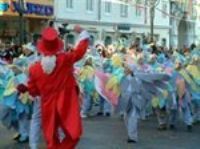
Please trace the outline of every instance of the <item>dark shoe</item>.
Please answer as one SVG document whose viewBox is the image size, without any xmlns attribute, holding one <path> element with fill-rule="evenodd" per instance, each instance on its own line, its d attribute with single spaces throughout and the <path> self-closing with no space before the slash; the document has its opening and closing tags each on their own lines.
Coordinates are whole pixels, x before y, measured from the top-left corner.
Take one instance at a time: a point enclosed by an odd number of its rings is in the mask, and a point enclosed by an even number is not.
<svg viewBox="0 0 200 149">
<path fill-rule="evenodd" d="M 170 126 L 170 130 L 176 130 L 176 128 L 172 123 Z"/>
<path fill-rule="evenodd" d="M 128 139 L 127 142 L 128 143 L 136 143 L 138 142 L 132 139 Z"/>
<path fill-rule="evenodd" d="M 27 137 L 23 137 L 25 138 L 20 138 L 18 139 L 18 143 L 28 143 L 29 142 L 29 138 Z"/>
<path fill-rule="evenodd" d="M 19 132 L 18 134 L 17 132 L 13 137 L 12 139 L 17 141 L 18 139 L 19 141 L 20 136 Z"/>
<path fill-rule="evenodd" d="M 158 129 L 159 131 L 163 131 L 167 130 L 167 128 L 166 124 L 163 124 L 159 126 Z"/>
<path fill-rule="evenodd" d="M 95 107 L 99 106 L 99 103 L 95 103 L 94 105 Z"/>
<path fill-rule="evenodd" d="M 187 130 L 188 132 L 192 132 L 192 125 L 187 125 Z"/>
<path fill-rule="evenodd" d="M 103 112 L 99 112 L 98 111 L 97 116 L 102 116 L 103 114 Z"/>
<path fill-rule="evenodd" d="M 105 113 L 105 114 L 106 117 L 110 117 L 112 115 L 109 113 Z"/>
<path fill-rule="evenodd" d="M 196 125 L 200 124 L 200 120 L 196 120 L 198 121 L 194 121 L 193 124 L 194 125 Z"/>
</svg>

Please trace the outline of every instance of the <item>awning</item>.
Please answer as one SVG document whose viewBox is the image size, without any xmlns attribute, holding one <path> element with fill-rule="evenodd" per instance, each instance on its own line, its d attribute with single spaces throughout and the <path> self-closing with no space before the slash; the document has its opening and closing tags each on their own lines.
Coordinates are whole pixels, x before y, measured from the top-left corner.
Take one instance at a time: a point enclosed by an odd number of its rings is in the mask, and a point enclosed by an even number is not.
<svg viewBox="0 0 200 149">
<path fill-rule="evenodd" d="M 0 16 L 19 16 L 19 12 L 22 12 L 24 16 L 24 17 L 31 18 L 38 18 L 49 19 L 53 17 L 54 13 L 53 1 L 51 0 L 41 0 L 43 1 L 37 0 L 25 0 L 24 2 L 23 9 L 20 8 L 19 0 L 0 0 Z"/>
</svg>

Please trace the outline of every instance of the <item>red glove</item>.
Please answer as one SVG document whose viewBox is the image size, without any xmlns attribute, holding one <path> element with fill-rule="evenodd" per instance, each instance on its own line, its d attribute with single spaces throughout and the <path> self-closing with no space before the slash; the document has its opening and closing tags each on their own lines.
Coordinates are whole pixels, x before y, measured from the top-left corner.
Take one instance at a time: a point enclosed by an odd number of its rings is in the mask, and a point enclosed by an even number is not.
<svg viewBox="0 0 200 149">
<path fill-rule="evenodd" d="M 24 93 L 28 91 L 27 85 L 26 87 L 24 84 L 19 84 L 17 87 L 18 92 L 20 93 Z"/>
</svg>

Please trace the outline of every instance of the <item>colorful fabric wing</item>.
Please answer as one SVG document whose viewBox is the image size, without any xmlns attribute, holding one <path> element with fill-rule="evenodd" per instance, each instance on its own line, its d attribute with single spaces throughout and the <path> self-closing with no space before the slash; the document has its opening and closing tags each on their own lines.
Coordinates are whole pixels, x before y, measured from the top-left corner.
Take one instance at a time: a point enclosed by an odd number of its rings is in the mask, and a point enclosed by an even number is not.
<svg viewBox="0 0 200 149">
<path fill-rule="evenodd" d="M 0 80 L 0 101 L 3 97 L 3 95 L 5 90 L 4 81 L 2 80 Z"/>
<path fill-rule="evenodd" d="M 116 76 L 112 76 L 108 81 L 106 84 L 106 86 L 105 86 L 107 91 L 111 91 L 112 92 L 116 95 L 119 96 L 120 94 L 120 90 L 119 83 L 120 83 L 117 77 Z"/>
<path fill-rule="evenodd" d="M 199 91 L 199 87 L 197 85 L 194 81 L 184 69 L 180 70 L 179 72 L 181 75 L 190 86 L 190 88 L 193 89 L 191 90 L 196 92 Z"/>
<path fill-rule="evenodd" d="M 136 78 L 138 78 L 143 81 L 146 82 L 154 83 L 152 82 L 156 81 L 168 81 L 170 78 L 170 76 L 166 74 L 162 73 L 142 73 L 138 72 L 134 74 L 138 77 Z"/>
<path fill-rule="evenodd" d="M 17 91 L 15 85 L 14 81 L 14 77 L 10 78 L 6 87 L 4 94 L 4 96 L 9 96 Z"/>
<path fill-rule="evenodd" d="M 95 73 L 94 69 L 92 67 L 88 66 L 87 66 L 85 67 L 84 67 L 80 70 L 79 74 L 79 78 L 82 82 L 83 81 L 87 79 L 92 79 Z"/>
<path fill-rule="evenodd" d="M 184 96 L 184 95 L 186 91 L 186 87 L 184 79 L 180 78 L 177 78 L 176 83 L 177 89 L 177 93 L 180 99 L 181 98 Z"/>
<path fill-rule="evenodd" d="M 1 104 L 3 104 L 3 105 L 8 107 L 12 109 L 16 109 L 17 96 L 17 92 L 15 92 L 11 94 L 3 97 L 3 101 L 2 99 Z"/>
<path fill-rule="evenodd" d="M 118 54 L 114 54 L 116 55 L 113 55 L 111 59 L 112 63 L 113 66 L 116 67 L 122 67 L 122 59 Z"/>
<path fill-rule="evenodd" d="M 20 94 L 19 99 L 23 104 L 28 104 L 29 102 L 29 93 L 27 91 L 26 93 Z"/>
<path fill-rule="evenodd" d="M 94 75 L 95 73 L 94 68 L 93 68 L 90 66 L 86 66 L 84 67 L 80 70 L 79 75 L 78 77 L 80 81 L 80 85 L 83 91 L 88 94 L 94 95 L 95 90 L 94 83 Z"/>
<path fill-rule="evenodd" d="M 26 84 L 26 83 L 28 79 L 27 75 L 23 73 L 19 74 L 15 77 L 15 82 L 17 85 L 20 84 Z"/>
<path fill-rule="evenodd" d="M 200 85 L 199 83 L 200 81 L 200 68 L 196 65 L 188 65 L 186 69 L 188 72 L 192 77 L 197 84 Z"/>
<path fill-rule="evenodd" d="M 147 99 L 148 100 L 152 100 L 152 104 L 155 106 L 158 106 L 160 103 L 157 98 L 162 99 L 158 97 L 163 97 L 163 95 L 166 95 L 166 92 L 164 92 L 168 87 L 166 81 L 169 81 L 170 77 L 168 75 L 159 73 L 150 73 L 152 74 L 146 73 L 135 73 L 135 75 L 141 82 L 143 90 L 142 89 L 142 94 L 143 98 Z M 162 103 L 161 106 L 163 105 Z"/>
<path fill-rule="evenodd" d="M 152 107 L 155 108 L 159 106 L 159 98 L 157 96 L 153 96 L 152 98 L 152 102 L 150 103 L 152 103 Z"/>
<path fill-rule="evenodd" d="M 100 95 L 114 106 L 116 106 L 118 102 L 118 97 L 119 95 L 115 93 L 111 90 L 107 90 L 106 87 L 107 83 L 111 76 L 108 74 L 104 73 L 100 71 L 96 71 L 95 78 L 95 86 L 96 90 Z"/>
</svg>

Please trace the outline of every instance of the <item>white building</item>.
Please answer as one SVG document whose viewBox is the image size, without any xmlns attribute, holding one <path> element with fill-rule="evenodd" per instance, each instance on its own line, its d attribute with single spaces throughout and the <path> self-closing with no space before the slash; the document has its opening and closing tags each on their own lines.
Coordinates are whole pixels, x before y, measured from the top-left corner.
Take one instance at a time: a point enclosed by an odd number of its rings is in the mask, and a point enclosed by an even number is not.
<svg viewBox="0 0 200 149">
<path fill-rule="evenodd" d="M 150 32 L 150 22 L 149 7 L 144 7 L 148 0 L 133 0 L 127 4 L 118 0 L 55 0 L 55 17 L 57 21 L 60 24 L 64 22 L 68 22 L 70 24 L 69 27 L 71 30 L 74 24 L 80 24 L 89 30 L 91 34 L 93 41 L 101 40 L 108 44 L 115 40 L 121 38 L 119 37 L 128 38 L 130 41 L 137 37 L 149 36 Z M 160 44 L 164 41 L 166 41 L 166 45 L 169 46 L 170 20 L 168 15 L 170 11 L 170 4 L 169 0 L 161 0 L 156 8 L 155 15 L 155 21 L 154 30 L 155 36 L 157 40 Z M 73 43 L 75 38 L 74 33 L 70 33 L 67 38 Z M 138 2 L 136 6 L 136 1 Z"/>
<path fill-rule="evenodd" d="M 182 3 L 182 4 L 176 0 L 171 0 L 171 15 L 174 17 L 171 17 L 171 24 L 170 41 L 170 45 L 175 48 L 183 49 L 185 47 L 190 47 L 190 45 L 194 43 L 199 44 L 200 40 L 200 20 L 199 22 L 200 16 L 200 9 L 199 5 L 197 8 L 197 3 L 194 1 L 188 1 L 188 3 Z"/>
<path fill-rule="evenodd" d="M 198 44 L 200 48 L 200 0 L 195 7 L 196 11 L 197 9 L 197 13 L 196 26 L 195 30 L 196 34 L 196 41 L 195 39 L 197 46 Z"/>
</svg>

